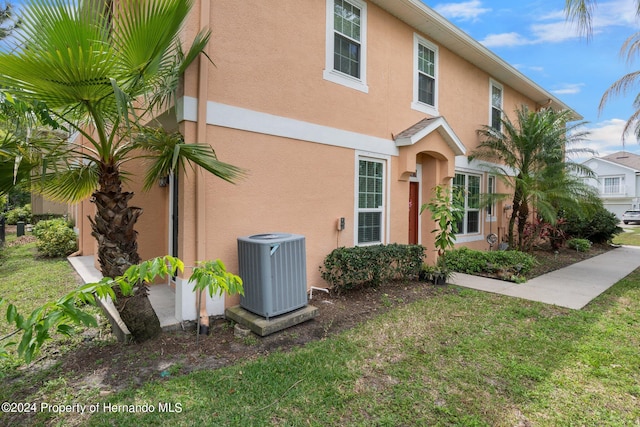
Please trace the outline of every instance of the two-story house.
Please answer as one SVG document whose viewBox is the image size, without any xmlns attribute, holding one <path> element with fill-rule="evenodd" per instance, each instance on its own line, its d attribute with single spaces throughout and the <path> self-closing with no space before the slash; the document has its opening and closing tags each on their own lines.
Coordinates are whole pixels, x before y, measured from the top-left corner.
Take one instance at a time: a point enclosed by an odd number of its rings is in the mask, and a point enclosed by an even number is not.
<svg viewBox="0 0 640 427">
<path fill-rule="evenodd" d="M 484 125 L 498 126 L 501 113 L 511 114 L 517 107 L 566 109 L 570 108 L 419 0 L 209 0 L 197 2 L 186 31 L 192 33 L 206 26 L 213 31 L 207 52 L 215 64 L 203 61 L 187 71 L 177 108 L 178 122 L 166 121 L 165 126 L 183 131 L 187 142 L 207 142 L 213 146 L 221 160 L 248 170 L 248 177 L 234 186 L 208 175 L 186 171 L 185 175 L 170 178 L 170 184 L 143 195 L 132 182 L 136 196 L 131 203 L 145 209 L 138 223 L 140 253 L 145 258 L 172 253 L 191 265 L 197 260 L 221 258 L 230 270 L 238 272 L 237 237 L 278 231 L 306 236 L 307 286 L 325 287 L 318 268 L 335 247 L 387 243 L 419 243 L 427 247 L 427 262 L 435 261 L 432 232 L 434 225 L 427 213 L 419 216 L 419 207 L 430 199 L 432 188 L 439 183 L 466 188 L 465 215 L 457 242 L 485 250 L 487 234 L 503 232 L 507 219 L 502 204 L 481 209 L 477 195 L 500 190 L 497 179 L 465 156 L 479 143 L 476 130 Z M 176 318 L 195 319 L 194 299 L 183 278 L 176 278 Z M 209 301 L 209 314 L 218 314 L 238 300 L 230 297 Z M 86 221 L 80 225 L 84 255 L 92 253 L 94 246 Z M 84 218 L 93 207 L 83 204 Z"/>
<path fill-rule="evenodd" d="M 605 208 L 616 215 L 619 219 L 626 210 L 640 210 L 640 155 L 622 151 L 601 157 L 595 157 L 587 160 L 583 163 L 593 170 L 597 177 L 588 180 L 589 184 L 597 188 Z"/>
</svg>

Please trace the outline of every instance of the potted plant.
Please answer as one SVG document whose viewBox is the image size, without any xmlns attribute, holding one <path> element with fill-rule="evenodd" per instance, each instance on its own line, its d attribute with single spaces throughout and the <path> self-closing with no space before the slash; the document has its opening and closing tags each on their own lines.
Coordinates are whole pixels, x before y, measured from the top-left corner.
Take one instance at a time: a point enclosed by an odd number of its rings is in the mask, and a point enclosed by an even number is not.
<svg viewBox="0 0 640 427">
<path fill-rule="evenodd" d="M 449 186 L 436 185 L 433 190 L 433 195 L 429 202 L 423 205 L 420 210 L 421 214 L 425 209 L 430 211 L 432 220 L 435 221 L 437 228 L 431 231 L 435 234 L 435 240 L 434 244 L 437 250 L 438 257 L 433 272 L 433 280 L 434 284 L 445 284 L 450 277 L 452 273 L 446 264 L 446 252 L 454 247 L 456 238 L 455 234 L 458 232 L 457 223 L 462 220 L 464 213 L 462 207 L 462 192 L 458 192 L 454 194 Z"/>
</svg>

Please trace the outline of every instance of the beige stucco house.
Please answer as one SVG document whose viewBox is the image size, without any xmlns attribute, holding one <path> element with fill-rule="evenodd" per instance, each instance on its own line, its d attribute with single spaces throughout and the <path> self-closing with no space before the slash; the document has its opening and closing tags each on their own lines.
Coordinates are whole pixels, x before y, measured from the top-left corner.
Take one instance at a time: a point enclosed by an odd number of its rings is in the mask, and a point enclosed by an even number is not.
<svg viewBox="0 0 640 427">
<path fill-rule="evenodd" d="M 478 143 L 477 129 L 483 125 L 498 124 L 501 110 L 509 113 L 522 104 L 568 110 L 568 106 L 418 0 L 210 0 L 197 2 L 186 31 L 195 34 L 202 26 L 211 28 L 212 36 L 207 52 L 215 64 L 203 60 L 188 71 L 177 107 L 178 123 L 167 122 L 166 126 L 180 128 L 188 142 L 209 142 L 222 160 L 248 170 L 248 177 L 234 186 L 211 176 L 190 171 L 145 194 L 132 183 L 136 195 L 132 203 L 145 209 L 138 223 L 140 253 L 145 258 L 172 253 L 191 265 L 197 260 L 221 258 L 230 270 L 238 272 L 237 237 L 278 231 L 306 236 L 307 286 L 324 287 L 318 268 L 326 255 L 336 247 L 385 243 L 419 243 L 427 247 L 429 260 L 434 261 L 432 223 L 428 214 L 418 215 L 419 206 L 429 200 L 434 185 L 453 183 L 468 190 L 463 225 L 457 242 L 476 248 L 487 248 L 486 235 L 503 233 L 506 217 L 502 204 L 481 209 L 474 194 L 496 191 L 497 180 L 478 164 L 468 161 L 466 156 Z M 176 278 L 176 317 L 180 320 L 195 319 L 194 299 L 183 278 Z M 83 254 L 91 254 L 95 246 L 86 221 L 79 221 Z M 237 304 L 237 298 L 228 297 L 209 301 L 209 314 L 222 314 L 225 306 Z M 92 205 L 79 206 L 78 219 L 92 213 Z M 344 229 L 338 230 L 339 218 L 344 218 Z"/>
</svg>

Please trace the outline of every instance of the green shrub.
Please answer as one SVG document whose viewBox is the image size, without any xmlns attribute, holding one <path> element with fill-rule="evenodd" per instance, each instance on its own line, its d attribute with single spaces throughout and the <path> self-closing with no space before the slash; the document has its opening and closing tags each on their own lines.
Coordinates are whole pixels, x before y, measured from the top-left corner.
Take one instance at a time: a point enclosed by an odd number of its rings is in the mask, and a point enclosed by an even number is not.
<svg viewBox="0 0 640 427">
<path fill-rule="evenodd" d="M 567 246 L 572 249 L 574 249 L 579 252 L 588 252 L 590 249 L 592 244 L 589 240 L 585 239 L 576 238 L 572 238 L 567 241 Z"/>
<path fill-rule="evenodd" d="M 72 228 L 70 228 L 68 222 L 63 219 L 55 219 L 51 220 L 40 221 L 33 229 L 33 233 L 37 239 L 36 246 L 38 250 L 43 256 L 50 257 L 61 257 L 66 256 L 76 251 L 78 247 L 76 234 Z"/>
<path fill-rule="evenodd" d="M 23 221 L 30 224 L 32 215 L 31 212 L 31 204 L 27 204 L 22 207 L 17 207 L 6 212 L 5 216 L 6 220 L 6 224 L 15 225 L 19 221 Z"/>
<path fill-rule="evenodd" d="M 586 239 L 594 243 L 605 243 L 611 240 L 617 234 L 621 233 L 622 229 L 618 225 L 619 221 L 617 217 L 602 206 L 598 206 L 593 212 L 582 216 L 574 214 L 569 214 L 565 215 L 566 224 L 565 227 L 566 234 L 574 238 Z"/>
<path fill-rule="evenodd" d="M 415 279 L 419 276 L 423 261 L 424 247 L 419 245 L 409 245 L 391 244 L 346 248 L 342 247 L 334 250 L 325 258 L 324 264 L 320 268 L 322 278 L 330 284 L 335 291 L 339 292 L 359 287 L 372 286 L 376 287 L 386 281 L 406 278 Z"/>
<path fill-rule="evenodd" d="M 447 252 L 446 263 L 447 267 L 453 271 L 470 274 L 487 274 L 496 275 L 506 279 L 519 281 L 525 275 L 535 266 L 536 260 L 532 255 L 522 252 L 513 250 L 507 251 L 479 251 L 464 247 Z"/>
<path fill-rule="evenodd" d="M 48 213 L 44 214 L 32 214 L 31 219 L 31 223 L 35 225 L 41 221 L 54 219 L 63 218 L 64 218 L 64 215 L 60 214 L 55 214 Z"/>
</svg>

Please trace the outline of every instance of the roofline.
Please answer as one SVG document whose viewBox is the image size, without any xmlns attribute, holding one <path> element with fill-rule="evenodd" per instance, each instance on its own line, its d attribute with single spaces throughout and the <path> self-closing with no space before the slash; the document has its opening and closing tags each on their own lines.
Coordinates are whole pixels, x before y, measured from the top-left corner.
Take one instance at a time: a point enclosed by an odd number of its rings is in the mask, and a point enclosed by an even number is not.
<svg viewBox="0 0 640 427">
<path fill-rule="evenodd" d="M 529 78 L 439 14 L 420 0 L 368 0 L 414 28 L 421 33 L 450 50 L 489 74 L 493 78 L 503 84 L 511 87 L 533 100 L 540 107 L 550 106 L 557 110 L 569 110 L 573 120 L 583 120 L 583 116 Z"/>
<path fill-rule="evenodd" d="M 588 159 L 583 162 L 584 165 L 588 162 L 593 160 L 600 161 L 619 167 L 627 169 L 635 172 L 639 174 L 640 170 L 617 162 L 602 158 L 598 157 L 593 157 L 589 159 Z"/>
<path fill-rule="evenodd" d="M 444 117 L 440 116 L 429 120 L 430 120 L 428 125 L 414 134 L 408 137 L 400 137 L 395 139 L 395 142 L 398 147 L 413 145 L 434 131 L 437 131 L 453 151 L 456 156 L 462 155 L 466 155 L 466 148 L 450 126 Z"/>
</svg>

